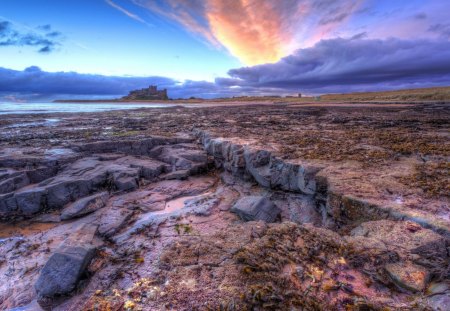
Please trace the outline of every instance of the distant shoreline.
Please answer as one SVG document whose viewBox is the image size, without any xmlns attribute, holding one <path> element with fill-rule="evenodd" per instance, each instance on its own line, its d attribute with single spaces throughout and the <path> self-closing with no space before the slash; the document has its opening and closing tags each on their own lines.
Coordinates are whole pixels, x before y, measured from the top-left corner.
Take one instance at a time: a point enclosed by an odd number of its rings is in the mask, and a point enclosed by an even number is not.
<svg viewBox="0 0 450 311">
<path fill-rule="evenodd" d="M 139 103 L 156 103 L 161 104 L 171 102 L 168 100 L 127 100 L 111 99 L 93 100 L 89 100 L 75 99 L 73 100 L 55 100 L 51 102 L 56 103 L 134 103 L 138 102 Z"/>
</svg>

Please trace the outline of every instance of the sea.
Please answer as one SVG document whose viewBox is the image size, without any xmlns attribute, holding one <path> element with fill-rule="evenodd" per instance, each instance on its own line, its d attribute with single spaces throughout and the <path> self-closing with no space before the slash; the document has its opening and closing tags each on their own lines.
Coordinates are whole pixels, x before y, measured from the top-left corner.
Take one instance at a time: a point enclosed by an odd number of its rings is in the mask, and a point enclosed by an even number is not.
<svg viewBox="0 0 450 311">
<path fill-rule="evenodd" d="M 87 103 L 65 103 L 43 102 L 28 102 L 24 103 L 8 102 L 0 102 L 0 115 L 11 114 L 27 114 L 50 113 L 70 113 L 93 112 L 120 110 L 128 109 L 149 108 L 166 108 L 180 105 L 178 104 L 156 103 L 129 103 L 105 102 L 97 103 L 93 102 Z"/>
</svg>

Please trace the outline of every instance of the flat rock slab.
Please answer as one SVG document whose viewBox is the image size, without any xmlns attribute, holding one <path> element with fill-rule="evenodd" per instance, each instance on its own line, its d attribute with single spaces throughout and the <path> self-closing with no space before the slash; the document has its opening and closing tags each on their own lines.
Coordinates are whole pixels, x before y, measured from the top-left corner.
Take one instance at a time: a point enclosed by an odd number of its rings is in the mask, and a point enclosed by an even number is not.
<svg viewBox="0 0 450 311">
<path fill-rule="evenodd" d="M 66 220 L 86 215 L 95 211 L 105 206 L 109 197 L 108 192 L 102 192 L 97 194 L 83 198 L 71 204 L 62 211 L 61 216 L 61 220 Z"/>
<path fill-rule="evenodd" d="M 282 211 L 272 202 L 268 198 L 261 196 L 248 196 L 242 198 L 237 201 L 235 205 L 231 208 L 231 212 L 236 213 L 239 217 L 245 221 L 255 221 L 259 220 L 270 223 L 275 221 Z"/>
<path fill-rule="evenodd" d="M 398 252 L 401 257 L 404 257 L 408 254 L 412 253 L 417 254 L 420 256 L 427 256 L 428 254 L 445 259 L 447 256 L 446 242 L 445 238 L 429 229 L 426 229 L 415 223 L 410 221 L 402 221 L 381 220 L 365 222 L 351 231 L 351 235 L 355 237 L 362 236 L 369 238 L 375 239 L 382 242 Z"/>
</svg>

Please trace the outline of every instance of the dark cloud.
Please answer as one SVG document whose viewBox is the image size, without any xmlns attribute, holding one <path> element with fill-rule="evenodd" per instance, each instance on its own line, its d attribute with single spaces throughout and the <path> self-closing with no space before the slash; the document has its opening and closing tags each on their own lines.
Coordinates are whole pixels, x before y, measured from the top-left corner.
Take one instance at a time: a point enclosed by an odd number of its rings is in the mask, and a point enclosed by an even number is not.
<svg viewBox="0 0 450 311">
<path fill-rule="evenodd" d="M 4 20 L 5 21 L 0 21 L 0 46 L 26 46 L 37 47 L 39 53 L 49 53 L 53 51 L 61 44 L 60 41 L 62 38 L 62 34 L 56 31 L 52 31 L 51 26 L 47 25 L 39 26 L 38 29 L 42 32 L 36 32 L 32 31 L 22 32 L 16 29 L 12 23 Z"/>
<path fill-rule="evenodd" d="M 435 33 L 436 33 L 442 37 L 449 39 L 450 39 L 450 23 L 442 24 L 443 23 L 439 23 L 437 24 L 431 25 L 428 30 L 429 31 Z"/>
<path fill-rule="evenodd" d="M 217 83 L 226 87 L 235 86 L 259 88 L 257 87 L 271 87 L 283 90 L 296 89 L 313 91 L 322 89 L 343 91 L 357 88 L 368 89 L 385 89 L 397 86 L 446 85 L 450 84 L 450 41 L 428 41 L 422 40 L 408 41 L 393 39 L 375 40 L 333 39 L 320 41 L 314 47 L 298 50 L 293 54 L 275 63 L 229 70 L 230 78 L 217 79 Z"/>
<path fill-rule="evenodd" d="M 423 20 L 427 18 L 427 14 L 422 12 L 423 13 L 419 13 L 415 15 L 414 16 L 415 19 Z"/>
<path fill-rule="evenodd" d="M 263 94 L 265 92 L 270 93 L 270 89 L 246 87 L 224 87 L 213 82 L 203 81 L 195 81 L 189 80 L 182 82 L 170 78 L 157 76 L 141 77 L 130 77 L 108 76 L 88 74 L 82 74 L 74 72 L 48 72 L 42 71 L 39 67 L 31 66 L 22 71 L 0 68 L 0 99 L 9 100 L 13 98 L 22 100 L 39 101 L 60 98 L 79 98 L 83 99 L 92 98 L 113 98 L 125 95 L 131 90 L 146 87 L 151 84 L 156 85 L 160 88 L 168 88 L 170 98 L 186 98 L 192 96 L 206 98 L 226 97 L 244 94 L 251 95 Z"/>
<path fill-rule="evenodd" d="M 0 68 L 0 92 L 21 93 L 58 94 L 85 95 L 118 95 L 125 94 L 130 90 L 136 88 L 144 87 L 150 84 L 156 84 L 162 87 L 174 86 L 177 82 L 173 79 L 162 77 L 123 77 L 83 74 L 72 72 L 48 72 L 42 71 L 39 67 L 33 66 L 22 71 Z"/>
<path fill-rule="evenodd" d="M 352 38 L 342 39 L 323 40 L 311 48 L 301 49 L 276 63 L 234 69 L 229 71 L 229 77 L 217 78 L 214 82 L 189 80 L 182 82 L 170 78 L 157 76 L 141 77 L 127 77 L 81 74 L 74 72 L 46 72 L 37 67 L 30 67 L 22 71 L 0 68 L 0 96 L 11 96 L 22 99 L 37 100 L 53 98 L 110 98 L 122 96 L 134 89 L 146 87 L 150 84 L 154 84 L 161 88 L 168 88 L 170 98 L 201 97 L 205 98 L 228 97 L 242 95 L 281 95 L 297 93 L 317 94 L 335 92 L 371 91 L 421 87 L 442 86 L 450 84 L 450 41 L 428 41 L 422 40 L 408 41 L 395 39 L 372 40 Z"/>
<path fill-rule="evenodd" d="M 368 37 L 368 36 L 367 32 L 363 32 L 356 34 L 351 37 L 351 40 L 358 40 L 363 39 L 367 37 Z"/>
</svg>

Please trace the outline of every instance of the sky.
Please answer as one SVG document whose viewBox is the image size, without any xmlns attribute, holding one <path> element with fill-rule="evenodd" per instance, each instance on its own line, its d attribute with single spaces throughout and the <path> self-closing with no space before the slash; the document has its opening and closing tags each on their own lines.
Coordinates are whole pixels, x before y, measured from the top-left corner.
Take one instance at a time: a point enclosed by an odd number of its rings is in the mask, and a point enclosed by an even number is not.
<svg viewBox="0 0 450 311">
<path fill-rule="evenodd" d="M 450 1 L 444 0 L 165 0 L 0 0 L 0 101 L 42 101 L 59 98 L 112 98 L 125 95 L 131 90 L 154 84 L 168 89 L 170 97 L 223 97 L 245 95 L 272 95 L 341 93 L 450 85 Z"/>
</svg>

